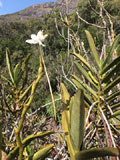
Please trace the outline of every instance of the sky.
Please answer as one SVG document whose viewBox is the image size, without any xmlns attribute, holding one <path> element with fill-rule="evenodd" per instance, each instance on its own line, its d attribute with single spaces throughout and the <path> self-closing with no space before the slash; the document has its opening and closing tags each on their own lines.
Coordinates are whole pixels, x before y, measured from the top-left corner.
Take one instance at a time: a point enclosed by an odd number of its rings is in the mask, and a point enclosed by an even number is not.
<svg viewBox="0 0 120 160">
<path fill-rule="evenodd" d="M 51 1 L 55 2 L 57 0 L 0 0 L 0 15 L 2 15 L 14 13 L 18 11 L 22 10 L 34 4 L 38 4 L 46 2 L 50 2 Z"/>
</svg>

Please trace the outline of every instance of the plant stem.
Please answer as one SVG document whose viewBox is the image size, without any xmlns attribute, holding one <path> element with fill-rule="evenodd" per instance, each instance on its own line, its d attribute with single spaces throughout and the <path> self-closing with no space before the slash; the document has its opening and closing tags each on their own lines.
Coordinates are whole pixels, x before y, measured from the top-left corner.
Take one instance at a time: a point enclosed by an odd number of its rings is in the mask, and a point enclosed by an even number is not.
<svg viewBox="0 0 120 160">
<path fill-rule="evenodd" d="M 41 46 L 40 47 L 40 55 L 41 55 L 44 68 L 44 69 L 48 83 L 51 97 L 52 102 L 54 111 L 55 121 L 56 119 L 56 110 L 54 98 L 51 85 L 50 81 L 47 70 L 44 60 L 43 55 L 43 50 Z"/>
</svg>

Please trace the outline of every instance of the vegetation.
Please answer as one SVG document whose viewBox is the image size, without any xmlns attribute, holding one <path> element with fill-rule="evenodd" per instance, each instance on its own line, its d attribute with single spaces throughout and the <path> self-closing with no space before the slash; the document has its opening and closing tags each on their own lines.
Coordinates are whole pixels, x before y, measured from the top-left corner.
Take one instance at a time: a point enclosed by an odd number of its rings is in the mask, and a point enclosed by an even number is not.
<svg viewBox="0 0 120 160">
<path fill-rule="evenodd" d="M 0 95 L 1 99 L 0 106 L 0 160 L 5 152 L 7 160 L 16 159 L 22 160 L 23 159 L 30 160 L 43 159 L 50 153 L 51 155 L 51 150 L 55 145 L 55 141 L 51 140 L 51 136 L 55 136 L 57 132 L 59 137 L 59 142 L 65 149 L 65 142 L 69 153 L 65 152 L 68 159 L 77 160 L 98 158 L 98 159 L 118 159 L 120 149 L 119 147 L 120 103 L 120 53 L 119 41 L 120 37 L 118 27 L 120 23 L 119 19 L 120 13 L 117 7 L 120 5 L 119 0 L 102 1 L 98 0 L 92 1 L 87 1 L 81 0 L 75 12 L 69 15 L 61 15 L 57 9 L 45 16 L 44 20 L 36 19 L 24 22 L 1 23 L 0 30 L 1 30 L 0 45 L 0 66 L 1 70 L 0 89 Z M 37 49 L 35 45 L 30 45 L 24 42 L 34 33 L 36 33 L 42 29 L 48 36 L 43 49 L 42 56 L 40 56 L 41 50 Z M 52 108 L 51 98 L 49 89 L 51 85 L 56 105 L 56 110 Z M 46 130 L 44 127 L 48 124 L 50 120 L 50 125 L 54 124 L 53 129 L 49 126 Z M 62 130 L 57 130 L 62 125 Z M 48 82 L 50 78 L 50 85 Z M 60 101 L 62 98 L 62 104 Z M 57 119 L 55 120 L 57 114 Z"/>
</svg>

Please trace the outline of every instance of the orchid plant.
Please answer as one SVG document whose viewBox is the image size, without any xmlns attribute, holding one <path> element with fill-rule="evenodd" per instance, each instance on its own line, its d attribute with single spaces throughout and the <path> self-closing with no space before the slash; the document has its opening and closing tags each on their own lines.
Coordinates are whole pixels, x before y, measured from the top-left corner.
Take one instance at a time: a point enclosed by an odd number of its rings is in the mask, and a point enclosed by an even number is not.
<svg viewBox="0 0 120 160">
<path fill-rule="evenodd" d="M 8 49 L 6 51 L 6 61 L 9 73 L 9 79 L 1 75 L 1 77 L 3 81 L 2 91 L 1 93 L 5 95 L 3 99 L 5 103 L 3 107 L 4 107 L 4 110 L 10 112 L 11 116 L 15 114 L 17 119 L 14 127 L 13 128 L 12 135 L 8 140 L 10 144 L 14 145 L 15 146 L 11 150 L 6 157 L 7 160 L 13 160 L 17 158 L 19 159 L 17 160 L 29 159 L 33 160 L 40 159 L 46 156 L 50 151 L 53 148 L 54 144 L 49 144 L 42 147 L 35 153 L 36 152 L 29 154 L 30 153 L 25 153 L 27 147 L 32 149 L 34 150 L 34 146 L 33 148 L 30 147 L 31 140 L 32 141 L 37 138 L 42 138 L 49 135 L 54 133 L 53 131 L 39 132 L 29 135 L 23 139 L 23 133 L 22 133 L 24 126 L 26 118 L 27 113 L 31 106 L 31 104 L 34 98 L 36 89 L 41 79 L 45 72 L 48 82 L 53 103 L 54 105 L 54 100 L 51 87 L 50 82 L 47 71 L 44 61 L 43 56 L 43 52 L 42 47 L 46 47 L 45 46 L 44 42 L 48 35 L 47 34 L 43 35 L 43 30 L 40 30 L 37 34 L 37 35 L 33 34 L 31 35 L 31 39 L 26 40 L 27 43 L 32 44 L 39 44 L 40 50 L 40 61 L 38 70 L 38 74 L 32 83 L 28 86 L 27 87 L 26 79 L 25 81 L 27 74 L 27 67 L 30 56 L 30 54 L 27 55 L 27 56 L 20 67 L 20 63 L 16 64 L 16 65 L 13 69 L 12 61 L 11 63 L 10 53 Z M 3 147 L 1 135 L 0 137 L 0 160 L 1 160 L 2 153 L 1 146 Z M 4 86 L 7 82 L 9 86 L 8 92 L 4 93 Z M 2 128 L 1 118 L 0 119 L 0 136 L 2 133 L 1 126 Z M 14 144 L 11 140 L 14 134 L 15 136 L 15 141 Z M 6 150 L 7 143 L 5 146 L 5 151 L 7 154 L 7 148 Z M 8 101 L 8 96 L 10 97 Z"/>
<path fill-rule="evenodd" d="M 44 68 L 42 59 L 40 56 L 40 62 L 37 75 L 33 82 L 30 85 L 28 81 L 26 81 L 28 71 L 27 66 L 28 68 L 28 62 L 30 58 L 30 54 L 27 55 L 27 56 L 21 65 L 21 67 L 19 62 L 14 68 L 12 64 L 9 50 L 7 48 L 6 53 L 6 61 L 8 69 L 9 74 L 9 78 L 7 78 L 2 75 L 1 76 L 2 82 L 0 88 L 1 86 L 1 92 L 3 99 L 2 98 L 1 102 L 5 102 L 0 105 L 0 108 L 3 108 L 1 112 L 6 112 L 10 115 L 10 119 L 12 119 L 12 122 L 10 121 L 9 131 L 8 134 L 10 133 L 10 137 L 3 137 L 2 134 L 2 127 L 4 123 L 1 117 L 1 113 L 2 114 L 0 111 L 0 160 L 3 152 L 1 151 L 4 151 L 6 156 L 6 160 L 14 160 L 17 158 L 18 160 L 29 159 L 33 160 L 40 159 L 42 158 L 40 157 L 45 157 L 50 151 L 53 148 L 54 144 L 50 144 L 43 146 L 35 153 L 35 146 L 30 147 L 30 143 L 37 138 L 42 139 L 43 139 L 43 137 L 47 136 L 53 133 L 53 131 L 49 131 L 43 132 L 39 131 L 35 132 L 32 130 L 31 131 L 29 135 L 27 131 L 24 135 L 23 131 L 26 126 L 25 120 L 26 121 L 28 112 L 31 107 L 31 103 L 33 102 L 38 84 L 40 84 L 40 82 L 44 74 Z M 31 153 L 26 151 L 28 147 L 31 151 Z M 10 144 L 10 149 L 9 151 L 8 144 Z M 11 128 L 14 130 L 11 132 Z M 5 122 L 6 120 L 8 118 L 5 118 Z M 31 132 L 34 132 L 34 134 L 32 133 L 31 135 Z M 4 89 L 6 86 L 6 90 Z M 4 98 L 3 96 L 4 93 Z"/>
</svg>

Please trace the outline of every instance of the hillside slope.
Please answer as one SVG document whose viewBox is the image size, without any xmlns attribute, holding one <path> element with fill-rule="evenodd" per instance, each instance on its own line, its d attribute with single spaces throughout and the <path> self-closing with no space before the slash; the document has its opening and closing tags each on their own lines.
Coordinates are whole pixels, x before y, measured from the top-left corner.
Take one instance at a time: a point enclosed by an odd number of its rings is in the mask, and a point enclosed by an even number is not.
<svg viewBox="0 0 120 160">
<path fill-rule="evenodd" d="M 13 14 L 4 15 L 0 16 L 0 22 L 7 22 L 22 21 L 26 21 L 30 19 L 37 18 L 42 18 L 47 14 L 51 12 L 52 12 L 52 10 L 57 8 L 63 13 L 70 13 L 76 8 L 78 1 L 79 0 L 58 0 L 55 2 L 49 2 L 40 4 L 36 4 L 29 7 L 25 9 L 20 11 Z"/>
</svg>

